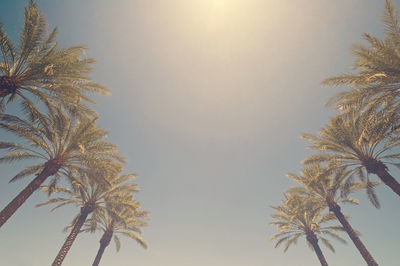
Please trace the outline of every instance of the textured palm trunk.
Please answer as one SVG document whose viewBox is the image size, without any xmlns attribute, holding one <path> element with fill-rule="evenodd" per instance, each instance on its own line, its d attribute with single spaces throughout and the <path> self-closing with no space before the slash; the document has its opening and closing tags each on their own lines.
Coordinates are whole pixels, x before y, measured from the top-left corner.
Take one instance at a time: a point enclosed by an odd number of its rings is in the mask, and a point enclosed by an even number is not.
<svg viewBox="0 0 400 266">
<path fill-rule="evenodd" d="M 321 264 L 321 266 L 328 266 L 327 262 L 319 246 L 317 237 L 316 236 L 314 232 L 310 231 L 309 231 L 307 232 L 306 233 L 306 238 L 308 242 L 312 245 L 317 256 Z"/>
<path fill-rule="evenodd" d="M 52 266 L 56 266 L 61 265 L 64 259 L 76 238 L 79 233 L 81 228 L 85 222 L 87 218 L 88 215 L 92 212 L 94 208 L 91 206 L 86 206 L 86 205 L 81 209 L 81 213 L 76 222 L 72 230 L 63 245 L 55 259 L 52 264 Z"/>
<path fill-rule="evenodd" d="M 396 180 L 395 178 L 391 176 L 387 170 L 387 166 L 382 162 L 374 158 L 370 158 L 363 160 L 362 163 L 365 167 L 367 171 L 367 172 L 375 174 L 380 178 L 383 183 L 389 187 L 399 196 L 400 196 L 400 185 Z"/>
<path fill-rule="evenodd" d="M 113 234 L 113 232 L 111 231 L 105 231 L 100 241 L 100 247 L 98 251 L 92 266 L 98 266 L 99 264 L 106 247 L 108 246 L 112 238 Z"/>
<path fill-rule="evenodd" d="M 54 160 L 49 160 L 45 165 L 44 169 L 38 174 L 36 178 L 32 181 L 0 212 L 0 227 L 9 219 L 26 200 L 31 196 L 34 191 L 38 189 L 45 180 L 50 176 L 55 174 L 61 167 L 59 163 Z"/>
<path fill-rule="evenodd" d="M 329 208 L 330 211 L 333 212 L 338 219 L 358 250 L 361 254 L 364 259 L 369 266 L 378 266 L 378 265 L 372 256 L 362 242 L 358 236 L 341 211 L 340 207 L 333 199 L 329 198 L 325 201 L 327 201 Z"/>
</svg>

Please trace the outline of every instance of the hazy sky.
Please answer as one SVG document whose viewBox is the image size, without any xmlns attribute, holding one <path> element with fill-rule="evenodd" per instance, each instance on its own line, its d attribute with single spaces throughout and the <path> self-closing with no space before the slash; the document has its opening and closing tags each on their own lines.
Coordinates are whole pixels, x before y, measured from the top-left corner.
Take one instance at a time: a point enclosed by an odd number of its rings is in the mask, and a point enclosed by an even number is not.
<svg viewBox="0 0 400 266">
<path fill-rule="evenodd" d="M 126 172 L 138 172 L 137 182 L 142 190 L 137 198 L 152 216 L 143 236 L 149 243 L 149 250 L 143 250 L 133 241 L 123 238 L 121 251 L 116 253 L 114 243 L 106 250 L 100 265 L 127 266 L 308 266 L 319 265 L 316 255 L 307 247 L 303 238 L 285 254 L 268 240 L 277 228 L 269 226 L 271 210 L 268 205 L 279 205 L 284 190 L 295 184 L 284 176 L 288 172 L 298 172 L 301 168 L 300 162 L 308 153 L 305 149 L 307 143 L 299 138 L 302 132 L 314 133 L 326 123 L 331 112 L 324 107 L 325 100 L 339 90 L 320 86 L 321 79 L 350 70 L 353 62 L 349 47 L 356 42 L 361 42 L 361 33 L 366 32 L 381 36 L 383 27 L 380 20 L 384 5 L 384 0 L 307 0 L 85 0 L 39 0 L 38 5 L 48 19 L 51 27 L 59 26 L 58 40 L 62 46 L 84 44 L 90 49 L 88 55 L 98 60 L 92 77 L 112 89 L 112 97 L 99 97 L 97 109 L 100 114 L 100 125 L 110 133 L 108 138 L 119 145 L 120 152 L 127 156 Z M 62 230 L 78 210 L 69 207 L 50 213 L 48 208 L 34 208 L 35 204 L 46 198 L 38 192 L 0 229 L 0 265 L 15 266 L 41 266 L 51 264 L 66 236 Z M 360 207 L 344 207 L 353 226 L 362 233 L 362 240 L 381 266 L 398 266 L 400 214 L 398 210 L 399 198 L 387 188 L 378 188 L 382 209 L 376 211 L 360 193 Z M 71 266 L 91 265 L 99 246 L 100 234 L 79 235 L 62 265 Z M 23 24 L 23 7 L 29 1 L 15 0 L 0 0 L 0 18 L 14 41 Z M 364 265 L 364 261 L 349 239 L 348 246 L 332 240 L 337 250 L 335 255 L 322 246 L 330 266 Z M 1 165 L 0 204 L 2 209 L 31 179 L 11 184 L 6 183 L 23 165 Z M 400 1 L 393 2 L 400 7 Z"/>
</svg>

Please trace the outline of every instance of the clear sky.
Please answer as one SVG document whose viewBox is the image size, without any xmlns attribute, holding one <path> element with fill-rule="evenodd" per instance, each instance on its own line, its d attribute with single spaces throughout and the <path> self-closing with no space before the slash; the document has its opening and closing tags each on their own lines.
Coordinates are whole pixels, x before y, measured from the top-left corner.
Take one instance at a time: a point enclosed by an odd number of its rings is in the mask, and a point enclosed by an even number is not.
<svg viewBox="0 0 400 266">
<path fill-rule="evenodd" d="M 284 176 L 288 172 L 298 172 L 301 168 L 300 162 L 308 153 L 305 149 L 307 143 L 299 138 L 302 132 L 314 133 L 324 125 L 332 113 L 324 107 L 325 100 L 339 90 L 320 86 L 323 78 L 351 70 L 353 59 L 350 53 L 351 44 L 361 41 L 361 33 L 366 32 L 381 36 L 383 27 L 380 21 L 385 1 L 369 0 L 302 1 L 291 0 L 39 0 L 38 5 L 48 19 L 50 26 L 59 26 L 58 40 L 62 46 L 84 44 L 90 49 L 88 55 L 98 60 L 92 77 L 112 89 L 112 97 L 97 97 L 101 126 L 110 132 L 109 139 L 119 145 L 120 152 L 127 157 L 126 171 L 138 173 L 137 183 L 142 190 L 137 198 L 152 216 L 143 236 L 149 243 L 149 250 L 143 250 L 133 241 L 123 238 L 121 251 L 117 254 L 113 245 L 107 248 L 100 264 L 118 266 L 308 266 L 319 265 L 317 258 L 308 248 L 303 239 L 285 253 L 267 241 L 277 229 L 269 226 L 271 210 L 268 205 L 279 205 L 284 190 L 295 184 Z M 48 208 L 33 208 L 45 196 L 36 193 L 0 230 L 0 264 L 7 266 L 41 266 L 51 264 L 66 236 L 62 230 L 78 210 L 67 208 L 50 213 Z M 376 211 L 360 193 L 361 205 L 357 207 L 344 207 L 353 226 L 362 233 L 362 240 L 381 266 L 395 266 L 400 264 L 398 260 L 400 229 L 399 198 L 387 188 L 378 188 L 382 209 Z M 62 265 L 71 266 L 91 265 L 99 245 L 100 234 L 79 235 Z M 16 40 L 16 34 L 23 24 L 23 7 L 29 1 L 15 0 L 0 0 L 0 17 L 10 35 Z M 330 266 L 364 265 L 364 261 L 351 242 L 346 245 L 333 241 L 337 250 L 335 255 L 322 246 Z M 29 179 L 11 184 L 6 183 L 23 165 L 1 165 L 0 204 L 1 209 L 28 183 Z M 395 0 L 395 5 L 400 7 L 400 0 Z M 394 172 L 399 181 L 400 173 Z"/>
</svg>

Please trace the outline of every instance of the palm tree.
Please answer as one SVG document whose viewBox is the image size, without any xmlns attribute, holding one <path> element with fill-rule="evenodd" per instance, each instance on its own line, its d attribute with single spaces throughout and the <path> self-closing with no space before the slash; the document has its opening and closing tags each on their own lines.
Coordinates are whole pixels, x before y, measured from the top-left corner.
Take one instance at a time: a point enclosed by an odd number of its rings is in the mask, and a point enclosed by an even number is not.
<svg viewBox="0 0 400 266">
<path fill-rule="evenodd" d="M 46 28 L 47 23 L 43 14 L 41 14 L 33 0 L 30 0 L 29 5 L 25 9 L 25 15 L 24 26 L 19 37 L 20 42 L 17 48 L 5 32 L 0 22 L 0 104 L 8 103 L 19 97 L 23 102 L 32 95 L 43 101 L 55 101 L 68 109 L 74 110 L 78 108 L 80 112 L 85 111 L 91 114 L 95 113 L 86 106 L 81 104 L 81 100 L 93 102 L 86 94 L 86 92 L 91 92 L 107 94 L 108 90 L 102 85 L 92 82 L 89 77 L 94 60 L 89 58 L 84 58 L 83 55 L 86 49 L 82 46 L 72 46 L 68 48 L 62 48 L 56 43 L 55 38 L 57 34 L 56 28 L 48 35 Z"/>
<path fill-rule="evenodd" d="M 88 232 L 93 232 L 97 230 L 102 230 L 103 234 L 100 240 L 100 246 L 92 266 L 98 266 L 106 248 L 110 243 L 113 237 L 118 252 L 120 248 L 120 240 L 118 235 L 123 235 L 136 240 L 144 249 L 148 246 L 145 240 L 138 234 L 142 233 L 140 227 L 147 225 L 148 212 L 139 209 L 140 205 L 138 204 L 138 208 L 126 208 L 124 202 L 130 201 L 135 202 L 131 194 L 127 194 L 123 195 L 118 195 L 118 200 L 115 200 L 116 204 L 112 204 L 108 203 L 106 206 L 105 212 L 87 222 L 86 227 L 83 231 Z"/>
<path fill-rule="evenodd" d="M 399 89 L 400 79 L 400 31 L 399 16 L 390 0 L 386 0 L 385 10 L 383 20 L 386 29 L 385 34 L 385 39 L 382 40 L 369 34 L 363 34 L 363 38 L 368 42 L 368 46 L 360 45 L 355 45 L 352 50 L 356 60 L 354 68 L 357 72 L 354 74 L 345 74 L 329 78 L 323 81 L 323 84 L 331 86 L 338 86 L 349 85 L 351 89 L 340 93 L 331 98 L 327 105 L 333 105 L 341 109 L 351 106 L 357 106 L 361 105 L 374 108 L 388 108 L 395 107 L 398 111 L 400 107 L 399 103 L 400 97 Z"/>
<path fill-rule="evenodd" d="M 290 173 L 286 175 L 305 187 L 292 187 L 286 192 L 291 194 L 296 193 L 306 197 L 309 197 L 320 203 L 322 207 L 328 207 L 329 211 L 333 212 L 361 254 L 362 256 L 369 266 L 376 266 L 378 265 L 372 256 L 366 248 L 342 212 L 338 202 L 356 204 L 358 204 L 358 200 L 347 196 L 351 193 L 362 188 L 362 184 L 353 182 L 349 176 L 349 172 L 344 170 L 343 168 L 335 172 L 330 169 L 324 168 L 319 164 L 314 164 L 308 166 L 302 170 L 299 176 Z"/>
<path fill-rule="evenodd" d="M 0 228 L 41 184 L 50 176 L 54 176 L 51 182 L 51 186 L 55 186 L 60 177 L 68 175 L 70 172 L 74 173 L 83 172 L 89 167 L 96 167 L 105 172 L 111 172 L 118 173 L 122 168 L 123 157 L 116 152 L 116 145 L 112 143 L 103 141 L 106 136 L 106 132 L 97 127 L 94 120 L 72 117 L 65 114 L 61 108 L 53 107 L 48 107 L 48 114 L 43 114 L 36 109 L 32 107 L 30 111 L 30 119 L 22 119 L 10 115 L 4 114 L 0 123 L 0 127 L 29 143 L 28 145 L 10 142 L 0 141 L 0 148 L 7 151 L 5 155 L 0 158 L 0 162 L 12 162 L 27 159 L 39 159 L 41 162 L 28 167 L 21 171 L 10 180 L 12 182 L 27 176 L 36 175 L 26 188 L 21 191 L 0 213 Z"/>
<path fill-rule="evenodd" d="M 368 173 L 376 174 L 384 184 L 391 188 L 394 192 L 400 196 L 400 184 L 392 177 L 388 171 L 387 165 L 390 164 L 400 168 L 400 164 L 392 161 L 400 159 L 400 153 L 393 148 L 399 145 L 399 135 L 393 133 L 392 126 L 399 121 L 399 117 L 396 111 L 387 112 L 370 109 L 362 112 L 352 110 L 334 117 L 330 121 L 327 126 L 319 131 L 318 136 L 310 134 L 303 134 L 302 137 L 312 142 L 311 149 L 320 150 L 322 153 L 310 156 L 304 160 L 304 164 L 310 164 L 316 162 L 331 162 L 338 167 L 350 168 L 351 172 L 357 174 L 362 181 L 369 182 Z M 374 203 L 374 196 L 370 195 L 373 203 Z M 371 194 L 370 188 L 367 192 Z M 364 173 L 366 169 L 367 175 Z"/>
<path fill-rule="evenodd" d="M 129 174 L 121 176 L 102 176 L 109 182 L 98 182 L 96 176 L 103 174 L 99 171 L 93 169 L 85 174 L 76 176 L 72 175 L 68 176 L 71 188 L 44 186 L 41 188 L 52 195 L 55 193 L 62 196 L 54 197 L 45 202 L 38 204 L 37 207 L 52 204 L 57 204 L 51 211 L 66 205 L 73 204 L 80 208 L 80 211 L 67 228 L 71 231 L 55 259 L 52 265 L 61 265 L 64 259 L 85 222 L 89 214 L 92 214 L 93 219 L 96 220 L 105 213 L 106 204 L 113 205 L 119 204 L 127 208 L 138 208 L 138 203 L 131 201 L 121 201 L 118 196 L 122 193 L 131 193 L 138 191 L 136 184 L 124 183 L 127 181 L 134 178 L 134 174 Z"/>
<path fill-rule="evenodd" d="M 340 226 L 323 226 L 324 223 L 335 220 L 335 216 L 329 213 L 330 214 L 322 215 L 322 208 L 313 202 L 296 194 L 285 195 L 285 201 L 283 201 L 281 206 L 270 206 L 278 212 L 278 214 L 273 214 L 270 216 L 279 221 L 269 223 L 272 225 L 277 225 L 279 233 L 272 236 L 270 240 L 277 240 L 275 248 L 286 242 L 284 253 L 292 244 L 296 244 L 298 239 L 302 236 L 306 237 L 307 242 L 315 252 L 322 266 L 326 266 L 328 265 L 318 243 L 320 239 L 330 250 L 335 251 L 333 247 L 327 239 L 323 235 L 331 236 L 344 243 L 346 241 L 336 232 L 344 229 Z"/>
</svg>

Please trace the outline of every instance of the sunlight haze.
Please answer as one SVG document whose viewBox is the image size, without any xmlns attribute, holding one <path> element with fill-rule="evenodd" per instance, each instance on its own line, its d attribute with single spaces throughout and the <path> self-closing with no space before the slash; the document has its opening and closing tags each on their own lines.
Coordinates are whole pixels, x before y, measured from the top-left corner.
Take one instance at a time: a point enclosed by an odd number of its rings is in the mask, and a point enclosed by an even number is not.
<svg viewBox="0 0 400 266">
<path fill-rule="evenodd" d="M 124 172 L 138 173 L 136 181 L 141 191 L 137 193 L 137 199 L 150 214 L 149 225 L 144 228 L 143 238 L 150 244 L 146 251 L 134 241 L 121 237 L 121 250 L 117 254 L 113 241 L 105 252 L 100 266 L 316 266 L 320 263 L 303 238 L 285 253 L 268 240 L 277 230 L 268 225 L 272 211 L 269 206 L 279 204 L 284 190 L 296 184 L 284 175 L 288 172 L 298 173 L 302 167 L 301 162 L 311 152 L 305 148 L 309 144 L 299 137 L 304 132 L 314 133 L 326 124 L 333 112 L 324 106 L 328 98 L 343 88 L 328 88 L 320 84 L 324 78 L 351 71 L 354 61 L 349 49 L 353 44 L 362 42 L 361 33 L 366 32 L 382 37 L 381 15 L 384 9 L 384 1 L 368 0 L 305 1 L 287 0 L 37 0 L 39 9 L 45 14 L 51 28 L 58 26 L 60 46 L 83 44 L 89 49 L 87 55 L 96 59 L 92 79 L 110 88 L 112 96 L 96 96 L 99 125 L 108 132 L 108 139 L 118 145 L 118 149 L 127 159 Z M 41 266 L 50 264 L 67 236 L 62 230 L 74 217 L 77 208 L 66 208 L 51 212 L 49 207 L 34 208 L 35 204 L 46 199 L 46 195 L 38 192 L 0 230 L 0 264 L 6 266 Z M 400 214 L 398 210 L 399 198 L 381 185 L 377 191 L 382 204 L 381 210 L 375 210 L 367 200 L 364 192 L 357 195 L 361 202 L 360 206 L 344 206 L 344 211 L 349 211 L 352 224 L 362 233 L 362 237 L 381 266 L 398 266 L 398 259 Z M 83 266 L 92 263 L 99 245 L 100 233 L 78 235 L 63 264 L 67 266 Z M 19 31 L 23 26 L 23 8 L 29 0 L 0 0 L 0 19 L 11 38 L 17 41 Z M 29 182 L 29 178 L 8 184 L 9 179 L 22 167 L 20 163 L 1 165 L 0 202 L 2 207 Z M 333 240 L 337 252 L 324 251 L 331 266 L 360 266 L 366 264 L 350 241 L 346 246 Z M 394 5 L 400 8 L 400 0 L 395 0 Z"/>
</svg>

